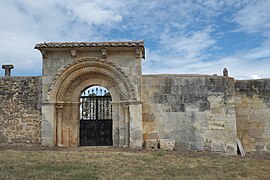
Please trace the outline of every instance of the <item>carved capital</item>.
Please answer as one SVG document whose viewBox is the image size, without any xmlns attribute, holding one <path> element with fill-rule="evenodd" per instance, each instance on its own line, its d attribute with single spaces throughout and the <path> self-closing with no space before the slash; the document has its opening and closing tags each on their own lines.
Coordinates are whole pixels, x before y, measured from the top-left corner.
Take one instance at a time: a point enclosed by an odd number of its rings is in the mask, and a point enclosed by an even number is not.
<svg viewBox="0 0 270 180">
<path fill-rule="evenodd" d="M 63 107 L 63 103 L 57 103 L 56 105 L 56 109 L 61 110 L 62 110 L 64 106 Z"/>
<path fill-rule="evenodd" d="M 143 101 L 139 100 L 130 100 L 126 101 L 121 101 L 121 103 L 123 106 L 136 105 L 143 104 Z"/>
<path fill-rule="evenodd" d="M 127 101 L 122 101 L 121 104 L 122 104 L 124 108 L 128 108 L 129 106 L 129 102 Z"/>
<path fill-rule="evenodd" d="M 71 56 L 72 58 L 76 58 L 77 55 L 77 51 L 75 49 L 71 49 L 73 50 L 70 50 Z"/>
</svg>

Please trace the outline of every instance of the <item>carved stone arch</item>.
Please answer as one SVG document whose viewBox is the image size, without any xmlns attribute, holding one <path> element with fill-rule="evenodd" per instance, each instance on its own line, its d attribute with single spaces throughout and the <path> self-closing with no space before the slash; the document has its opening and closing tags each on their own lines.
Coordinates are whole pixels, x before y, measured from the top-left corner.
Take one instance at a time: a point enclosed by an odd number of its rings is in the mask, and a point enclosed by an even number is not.
<svg viewBox="0 0 270 180">
<path fill-rule="evenodd" d="M 77 78 L 77 80 L 73 81 L 69 86 L 64 97 L 65 101 L 74 102 L 80 97 L 81 94 L 82 93 L 76 90 L 79 86 L 81 91 L 82 90 L 85 89 L 89 87 L 89 85 L 94 86 L 96 85 L 104 87 L 109 90 L 110 90 L 110 93 L 112 89 L 111 87 L 117 91 L 115 92 L 121 92 L 121 89 L 119 89 L 120 85 L 117 85 L 117 82 L 116 82 L 111 78 L 102 74 L 96 73 L 97 74 L 87 73 Z M 125 94 L 127 93 L 122 93 L 116 94 L 118 93 L 113 93 L 112 100 L 116 102 L 116 101 L 128 99 L 127 98 Z M 106 85 L 104 85 L 103 81 L 106 82 Z M 84 84 L 86 85 L 81 85 Z"/>
<path fill-rule="evenodd" d="M 42 110 L 41 133 L 41 141 L 43 145 L 50 146 L 56 145 L 61 146 L 80 146 L 79 141 L 81 138 L 78 134 L 81 120 L 80 113 L 82 106 L 81 92 L 91 86 L 100 85 L 108 89 L 112 98 L 111 102 L 112 106 L 113 146 L 119 147 L 142 148 L 142 112 L 141 89 L 141 61 L 144 56 L 144 46 L 142 41 L 135 42 L 84 42 L 46 43 L 38 44 L 35 48 L 41 51 L 43 57 L 42 88 Z"/>
<path fill-rule="evenodd" d="M 48 92 L 48 100 L 56 102 L 64 102 L 67 93 L 70 87 L 78 78 L 87 76 L 87 74 L 90 79 L 90 76 L 102 76 L 107 78 L 111 80 L 111 82 L 115 84 L 119 90 L 121 101 L 133 100 L 137 100 L 138 95 L 136 95 L 135 90 L 128 75 L 124 71 L 121 67 L 107 60 L 102 59 L 98 58 L 83 58 L 75 61 L 69 64 L 60 70 L 57 74 L 52 82 Z"/>
<path fill-rule="evenodd" d="M 142 125 L 141 114 L 142 108 L 139 94 L 137 89 L 138 85 L 136 84 L 133 85 L 128 74 L 119 66 L 107 60 L 96 58 L 82 58 L 70 63 L 60 70 L 54 78 L 49 89 L 47 102 L 52 103 L 51 110 L 56 113 L 53 118 L 54 130 L 53 132 L 54 136 L 54 144 L 61 146 L 78 146 L 80 135 L 78 134 L 80 129 L 80 94 L 87 87 L 95 85 L 102 85 L 110 91 L 112 98 L 112 125 L 113 127 L 112 132 L 113 146 L 120 147 L 128 147 L 137 148 L 142 146 Z"/>
</svg>

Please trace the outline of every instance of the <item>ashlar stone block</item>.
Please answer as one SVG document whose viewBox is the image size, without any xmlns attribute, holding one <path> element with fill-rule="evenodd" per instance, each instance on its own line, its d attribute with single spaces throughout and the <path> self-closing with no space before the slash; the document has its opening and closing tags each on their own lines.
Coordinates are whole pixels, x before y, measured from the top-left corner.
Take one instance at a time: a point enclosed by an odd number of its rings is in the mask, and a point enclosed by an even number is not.
<svg viewBox="0 0 270 180">
<path fill-rule="evenodd" d="M 158 140 L 156 139 L 146 139 L 145 141 L 146 149 L 149 150 L 157 150 L 158 148 Z"/>
<path fill-rule="evenodd" d="M 161 139 L 159 140 L 160 144 L 160 149 L 167 150 L 165 151 L 170 151 L 174 150 L 175 146 L 175 140 L 173 139 Z"/>
</svg>

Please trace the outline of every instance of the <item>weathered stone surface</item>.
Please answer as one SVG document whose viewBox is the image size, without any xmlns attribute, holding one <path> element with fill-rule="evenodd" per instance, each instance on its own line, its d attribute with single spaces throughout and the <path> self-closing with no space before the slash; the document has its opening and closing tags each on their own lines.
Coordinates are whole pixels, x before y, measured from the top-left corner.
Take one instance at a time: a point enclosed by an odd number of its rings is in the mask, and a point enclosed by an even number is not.
<svg viewBox="0 0 270 180">
<path fill-rule="evenodd" d="M 235 110 L 237 121 L 236 120 L 237 126 L 237 131 L 238 137 L 242 143 L 243 147 L 246 152 L 255 151 L 265 151 L 270 144 L 270 109 L 269 102 L 270 96 L 270 79 L 263 79 L 261 80 L 254 80 L 236 81 L 235 86 L 235 99 L 238 99 L 235 103 Z"/>
<path fill-rule="evenodd" d="M 158 140 L 156 139 L 146 139 L 145 142 L 146 149 L 151 150 L 157 150 L 158 148 Z"/>
<path fill-rule="evenodd" d="M 204 150 L 203 147 L 203 143 L 201 142 L 192 142 L 188 143 L 189 145 L 189 149 L 192 150 L 203 151 Z"/>
<path fill-rule="evenodd" d="M 211 150 L 215 152 L 221 152 L 225 153 L 226 151 L 225 145 L 222 141 L 216 140 L 218 141 L 213 141 L 211 145 Z"/>
<path fill-rule="evenodd" d="M 175 146 L 181 148 L 187 148 L 195 150 L 202 150 L 207 149 L 220 152 L 221 150 L 215 146 L 211 146 L 211 142 L 220 141 L 225 145 L 226 143 L 237 139 L 236 130 L 236 122 L 234 100 L 234 81 L 232 78 L 220 76 L 186 75 L 142 75 L 142 98 L 145 104 L 147 104 L 147 108 L 143 108 L 143 122 L 144 138 L 153 133 L 158 133 L 158 137 L 162 139 L 175 139 Z M 222 151 L 225 152 L 225 146 Z"/>
<path fill-rule="evenodd" d="M 143 139 L 146 139 L 144 140 L 149 139 L 159 139 L 159 137 L 158 132 L 153 132 L 149 133 L 144 133 L 143 135 Z"/>
<path fill-rule="evenodd" d="M 173 139 L 161 139 L 159 140 L 160 144 L 160 149 L 161 149 L 165 150 L 170 151 L 174 150 L 175 146 L 175 140 Z"/>
<path fill-rule="evenodd" d="M 40 131 L 41 109 L 40 101 L 41 97 L 41 77 L 1 77 L 0 80 L 0 143 L 26 143 L 24 142 L 39 143 L 40 141 Z"/>
</svg>

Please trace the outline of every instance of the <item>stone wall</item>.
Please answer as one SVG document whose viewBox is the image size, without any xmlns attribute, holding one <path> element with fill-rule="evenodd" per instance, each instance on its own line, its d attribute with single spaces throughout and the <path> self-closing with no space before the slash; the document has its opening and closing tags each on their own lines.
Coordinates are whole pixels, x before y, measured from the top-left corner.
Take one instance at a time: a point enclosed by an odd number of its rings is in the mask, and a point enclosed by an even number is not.
<svg viewBox="0 0 270 180">
<path fill-rule="evenodd" d="M 144 140 L 149 139 L 175 139 L 176 147 L 185 147 L 189 149 L 218 151 L 235 154 L 237 149 L 236 123 L 234 99 L 234 79 L 220 76 L 181 75 L 142 75 L 142 98 L 144 102 L 143 107 L 143 122 Z"/>
<path fill-rule="evenodd" d="M 270 151 L 270 79 L 264 79 L 260 80 L 236 81 L 235 88 L 235 100 L 236 108 L 237 128 L 237 132 L 238 136 L 242 143 L 245 151 Z"/>
<path fill-rule="evenodd" d="M 270 79 L 237 81 L 232 78 L 220 76 L 192 75 L 142 75 L 142 82 L 143 118 L 143 139 L 174 139 L 177 147 L 198 150 L 205 150 L 225 152 L 231 154 L 235 154 L 237 150 L 237 137 L 241 140 L 243 147 L 246 152 L 255 151 L 270 151 Z M 23 143 L 27 142 L 40 143 L 41 101 L 41 77 L 0 77 L 0 143 Z"/>
<path fill-rule="evenodd" d="M 0 143 L 26 143 L 24 142 L 33 143 L 38 143 L 40 140 L 40 131 L 41 109 L 40 103 L 41 101 L 41 77 L 1 77 L 0 80 L 0 139 Z"/>
</svg>

